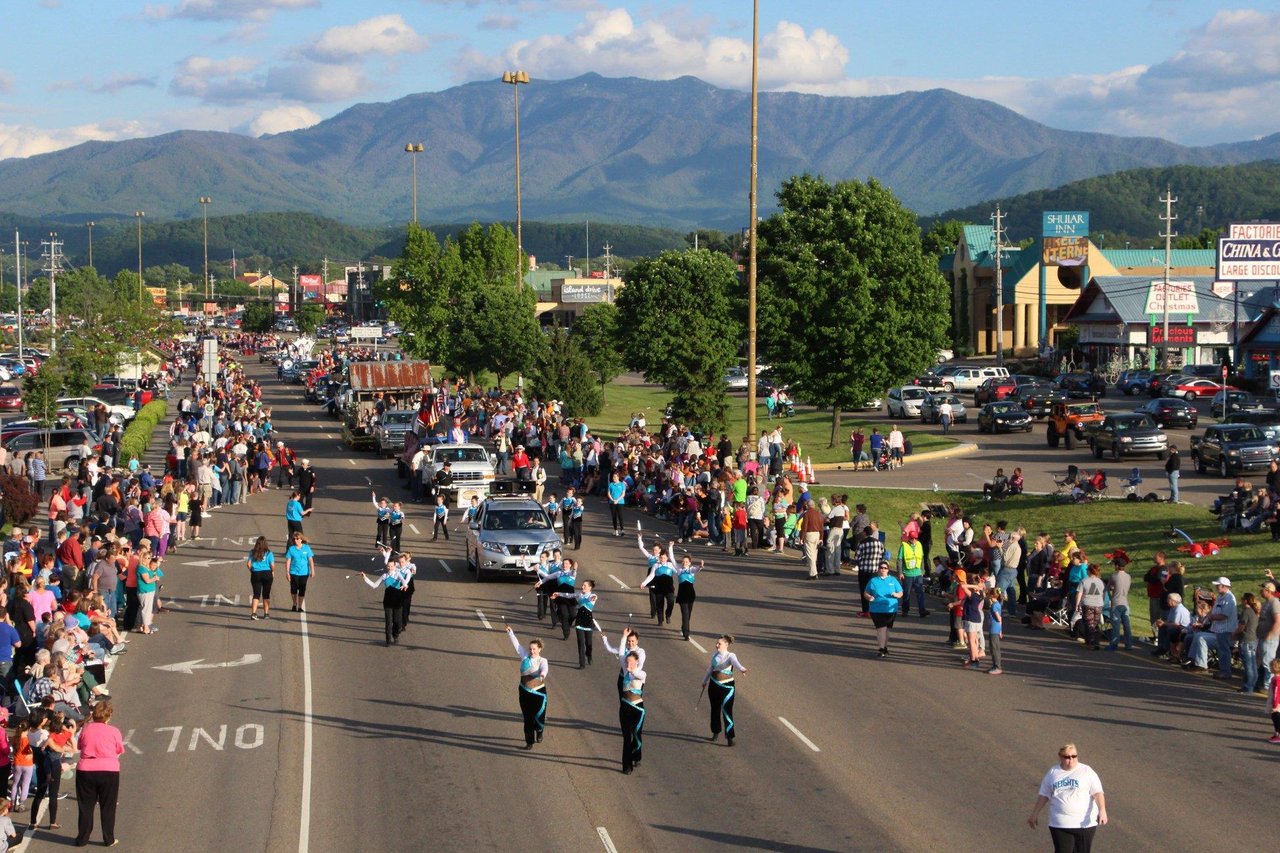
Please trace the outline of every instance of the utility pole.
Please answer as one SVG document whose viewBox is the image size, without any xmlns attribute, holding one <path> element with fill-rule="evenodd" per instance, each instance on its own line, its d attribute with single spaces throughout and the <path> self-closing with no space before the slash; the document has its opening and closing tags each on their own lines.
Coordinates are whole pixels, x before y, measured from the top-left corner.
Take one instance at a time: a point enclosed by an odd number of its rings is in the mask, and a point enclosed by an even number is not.
<svg viewBox="0 0 1280 853">
<path fill-rule="evenodd" d="M 202 210 L 203 224 L 203 233 L 204 267 L 203 272 L 204 282 L 205 300 L 208 301 L 211 297 L 211 284 L 209 276 L 208 253 L 208 216 L 207 218 L 208 205 L 212 203 L 212 198 L 202 196 L 198 200 Z"/>
<path fill-rule="evenodd" d="M 22 258 L 20 236 L 16 228 L 14 233 L 15 247 L 15 284 L 17 291 L 17 333 L 18 353 L 20 357 L 24 354 L 23 341 L 22 281 L 21 264 Z"/>
<path fill-rule="evenodd" d="M 88 221 L 86 225 L 88 232 L 88 266 L 93 269 L 93 229 L 97 223 L 93 221 Z"/>
<path fill-rule="evenodd" d="M 50 353 L 56 356 L 57 348 L 57 304 L 56 275 L 62 271 L 61 264 L 61 249 L 63 242 L 58 240 L 56 232 L 50 232 L 48 240 L 44 240 L 41 244 L 43 248 L 42 257 L 45 261 L 45 265 L 43 269 L 48 275 L 50 286 Z"/>
<path fill-rule="evenodd" d="M 135 212 L 135 216 L 137 221 L 137 246 L 138 268 L 138 300 L 140 306 L 143 300 L 142 294 L 143 290 L 142 242 L 142 224 L 145 212 L 140 210 Z"/>
<path fill-rule="evenodd" d="M 566 270 L 571 273 L 574 271 L 572 265 L 573 261 L 573 257 L 571 254 L 566 256 L 566 260 L 567 264 Z"/>
<path fill-rule="evenodd" d="M 607 282 L 611 277 L 611 244 L 605 243 L 603 247 L 604 253 L 604 277 Z"/>
<path fill-rule="evenodd" d="M 1003 357 L 1003 298 L 1002 265 L 1001 260 L 1003 236 L 1003 215 L 998 204 L 995 212 L 991 217 L 993 223 L 996 314 L 996 363 L 1001 366 L 1004 364 Z"/>
<path fill-rule="evenodd" d="M 590 259 L 590 235 L 589 220 L 586 220 L 586 228 L 585 232 L 586 246 L 586 261 L 585 259 L 586 270 L 585 275 L 589 278 L 591 274 Z"/>
<path fill-rule="evenodd" d="M 1172 212 L 1172 205 L 1178 201 L 1172 196 L 1171 187 L 1167 186 L 1166 194 L 1158 200 L 1165 205 L 1165 213 L 1159 218 L 1164 224 L 1165 231 L 1162 235 L 1165 240 L 1165 254 L 1163 274 L 1163 353 L 1162 364 L 1165 371 L 1170 370 L 1169 347 L 1169 297 L 1172 239 L 1177 233 L 1173 231 L 1172 224 L 1178 217 Z"/>
<path fill-rule="evenodd" d="M 296 317 L 298 306 L 298 282 L 299 270 L 296 264 L 292 268 L 293 277 L 290 301 L 290 306 L 291 314 Z"/>
<path fill-rule="evenodd" d="M 747 441 L 756 440 L 757 378 L 756 372 L 757 350 L 757 206 L 758 152 L 758 94 L 759 38 L 759 0 L 753 0 L 750 133 L 749 221 L 747 286 L 748 294 L 747 317 Z"/>
</svg>

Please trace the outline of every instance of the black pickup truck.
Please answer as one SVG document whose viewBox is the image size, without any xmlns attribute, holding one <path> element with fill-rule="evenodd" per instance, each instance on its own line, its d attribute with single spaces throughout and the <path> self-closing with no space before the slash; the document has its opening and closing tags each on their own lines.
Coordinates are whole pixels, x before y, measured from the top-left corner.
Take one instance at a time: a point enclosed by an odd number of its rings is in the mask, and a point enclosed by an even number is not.
<svg viewBox="0 0 1280 853">
<path fill-rule="evenodd" d="M 1216 424 L 1206 428 L 1203 436 L 1191 437 L 1192 456 L 1197 472 L 1203 474 L 1213 467 L 1222 478 L 1242 473 L 1266 470 L 1277 455 L 1276 446 L 1258 426 L 1242 424 Z"/>
<path fill-rule="evenodd" d="M 1105 453 L 1110 452 L 1114 460 L 1119 461 L 1123 456 L 1153 454 L 1162 461 L 1168 453 L 1168 437 L 1150 416 L 1144 414 L 1132 413 L 1108 415 L 1098 427 L 1088 433 L 1095 458 L 1101 459 Z"/>
</svg>

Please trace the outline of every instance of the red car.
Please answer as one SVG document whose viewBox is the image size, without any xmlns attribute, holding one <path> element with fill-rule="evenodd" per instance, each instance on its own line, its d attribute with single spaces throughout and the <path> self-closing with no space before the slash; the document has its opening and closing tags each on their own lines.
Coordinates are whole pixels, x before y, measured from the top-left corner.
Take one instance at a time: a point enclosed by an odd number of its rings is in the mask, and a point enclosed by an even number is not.
<svg viewBox="0 0 1280 853">
<path fill-rule="evenodd" d="M 1200 397 L 1212 397 L 1224 389 L 1228 391 L 1239 390 L 1232 386 L 1225 386 L 1212 380 L 1186 377 L 1183 380 L 1166 388 L 1164 393 L 1173 397 L 1181 397 L 1187 400 L 1194 400 Z"/>
<path fill-rule="evenodd" d="M 1012 395 L 1016 389 L 1017 385 L 1016 380 L 1012 377 L 992 377 L 985 380 L 974 392 L 974 398 L 975 404 L 980 406 L 989 403 L 1003 400 Z"/>
<path fill-rule="evenodd" d="M 22 398 L 21 389 L 15 386 L 0 386 L 0 411 L 17 411 L 21 410 L 23 405 Z"/>
</svg>

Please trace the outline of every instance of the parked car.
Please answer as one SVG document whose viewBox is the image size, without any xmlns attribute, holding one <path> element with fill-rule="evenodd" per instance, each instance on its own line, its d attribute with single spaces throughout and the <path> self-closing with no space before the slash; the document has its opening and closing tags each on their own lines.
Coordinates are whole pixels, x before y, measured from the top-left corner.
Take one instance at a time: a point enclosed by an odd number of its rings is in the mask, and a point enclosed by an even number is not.
<svg viewBox="0 0 1280 853">
<path fill-rule="evenodd" d="M 1229 413 L 1222 419 L 1221 424 L 1248 424 L 1256 426 L 1273 442 L 1280 444 L 1280 411 L 1272 409 L 1259 408 L 1259 409 L 1246 410 Z"/>
<path fill-rule="evenodd" d="M 0 386 L 0 411 L 17 411 L 21 410 L 23 406 L 21 389 L 16 386 Z"/>
<path fill-rule="evenodd" d="M 947 364 L 949 365 L 941 365 L 930 368 L 912 380 L 912 384 L 932 390 L 944 390 L 947 376 L 953 375 L 960 366 Z"/>
<path fill-rule="evenodd" d="M 1117 392 L 1132 396 L 1137 395 L 1144 392 L 1153 372 L 1142 368 L 1141 370 L 1126 370 L 1121 372 L 1114 386 Z"/>
<path fill-rule="evenodd" d="M 95 452 L 100 451 L 101 446 L 86 429 L 58 429 L 46 430 L 36 429 L 16 436 L 6 441 L 4 445 L 12 457 L 20 457 L 33 450 L 45 450 L 46 463 L 50 471 L 58 471 L 65 468 L 75 471 L 81 459 L 80 447 L 87 445 Z"/>
<path fill-rule="evenodd" d="M 887 397 L 886 410 L 890 418 L 913 419 L 920 416 L 920 404 L 929 393 L 927 389 L 917 386 L 910 385 L 888 389 Z"/>
<path fill-rule="evenodd" d="M 1031 432 L 1034 420 L 1016 400 L 1003 400 L 988 403 L 980 409 L 977 422 L 978 431 L 995 433 L 1019 430 Z"/>
<path fill-rule="evenodd" d="M 1173 427 L 1196 428 L 1198 419 L 1198 413 L 1194 406 L 1181 399 L 1170 397 L 1158 397 L 1135 409 L 1136 413 L 1145 414 L 1151 417 L 1157 425 L 1164 429 Z"/>
<path fill-rule="evenodd" d="M 940 423 L 939 411 L 943 402 L 947 402 L 951 404 L 953 423 L 967 423 L 967 411 L 963 403 L 958 396 L 952 393 L 940 392 L 931 392 L 920 402 L 920 416 L 922 423 Z"/>
<path fill-rule="evenodd" d="M 1010 376 L 1005 377 L 992 377 L 985 380 L 974 392 L 974 404 L 980 406 L 1005 399 L 1013 393 L 1017 386 L 1015 379 Z"/>
<path fill-rule="evenodd" d="M 1021 385 L 1014 391 L 1013 398 L 1034 418 L 1039 419 L 1047 416 L 1055 402 L 1064 402 L 1068 399 L 1066 393 L 1048 384 Z"/>
<path fill-rule="evenodd" d="M 1183 377 L 1182 381 L 1175 383 L 1170 383 L 1167 387 L 1168 395 L 1173 396 L 1180 396 L 1187 400 L 1192 400 L 1204 397 L 1212 397 L 1219 392 L 1225 390 L 1231 391 L 1238 390 L 1230 386 L 1224 386 L 1214 380 Z"/>
<path fill-rule="evenodd" d="M 747 369 L 740 367 L 730 367 L 724 377 L 724 381 L 729 391 L 745 391 L 749 388 L 748 374 Z"/>
<path fill-rule="evenodd" d="M 1093 374 L 1080 372 L 1062 374 L 1055 378 L 1054 384 L 1072 399 L 1092 399 L 1105 394 L 1105 382 Z"/>
<path fill-rule="evenodd" d="M 1149 415 L 1136 413 L 1108 415 L 1090 434 L 1094 457 L 1100 460 L 1106 452 L 1110 452 L 1114 461 L 1119 461 L 1123 456 L 1153 454 L 1162 461 L 1168 453 L 1168 437 Z"/>
<path fill-rule="evenodd" d="M 89 412 L 99 404 L 105 406 L 112 418 L 112 423 L 127 423 L 135 414 L 132 406 L 119 403 L 112 403 L 103 398 L 95 396 L 61 397 L 56 401 L 60 405 L 80 406 Z"/>
<path fill-rule="evenodd" d="M 1260 407 L 1260 403 L 1252 393 L 1238 390 L 1223 390 L 1215 394 L 1210 405 L 1210 413 L 1212 417 L 1220 419 L 1233 412 L 1251 409 L 1256 409 Z"/>
<path fill-rule="evenodd" d="M 943 380 L 943 389 L 949 391 L 974 391 L 987 379 L 995 377 L 1009 377 L 1009 371 L 1003 367 L 993 367 L 959 366 Z"/>
<path fill-rule="evenodd" d="M 1188 378 L 1179 372 L 1154 373 L 1147 382 L 1147 393 L 1152 397 L 1172 396 L 1168 388 Z"/>
<path fill-rule="evenodd" d="M 1217 424 L 1207 427 L 1203 435 L 1191 437 L 1192 459 L 1198 473 L 1204 474 L 1211 468 L 1223 477 L 1254 471 L 1266 470 L 1277 455 L 1276 445 L 1257 426 L 1244 424 Z"/>
</svg>

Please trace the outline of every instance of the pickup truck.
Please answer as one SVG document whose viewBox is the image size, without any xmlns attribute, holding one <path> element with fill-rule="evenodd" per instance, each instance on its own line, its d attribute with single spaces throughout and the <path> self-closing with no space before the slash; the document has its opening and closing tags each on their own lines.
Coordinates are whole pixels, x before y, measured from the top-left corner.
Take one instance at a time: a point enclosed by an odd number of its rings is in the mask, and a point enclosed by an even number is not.
<svg viewBox="0 0 1280 853">
<path fill-rule="evenodd" d="M 404 409 L 402 410 L 389 410 L 383 413 L 373 430 L 374 449 L 378 455 L 393 456 L 405 450 L 405 437 L 414 427 L 417 417 L 417 410 Z"/>
<path fill-rule="evenodd" d="M 1153 419 L 1146 414 L 1131 413 L 1108 415 L 1090 434 L 1094 458 L 1101 459 L 1108 450 L 1114 460 L 1119 461 L 1123 456 L 1153 454 L 1160 460 L 1165 459 L 1168 451 L 1168 438 L 1162 429 L 1158 427 Z"/>
<path fill-rule="evenodd" d="M 1246 472 L 1266 470 L 1277 455 L 1276 446 L 1258 426 L 1242 424 L 1216 424 L 1206 428 L 1203 436 L 1191 437 L 1192 456 L 1197 472 L 1203 474 L 1213 467 L 1222 478 Z"/>
</svg>

